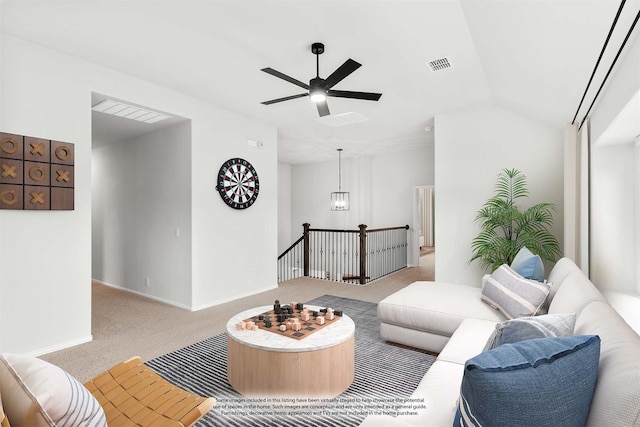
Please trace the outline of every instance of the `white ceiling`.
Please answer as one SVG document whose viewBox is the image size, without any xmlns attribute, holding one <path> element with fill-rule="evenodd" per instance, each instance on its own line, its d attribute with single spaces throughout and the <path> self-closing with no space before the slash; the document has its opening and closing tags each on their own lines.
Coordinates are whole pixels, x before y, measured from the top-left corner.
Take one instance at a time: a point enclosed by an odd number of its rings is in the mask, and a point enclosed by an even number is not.
<svg viewBox="0 0 640 427">
<path fill-rule="evenodd" d="M 560 129 L 572 120 L 619 4 L 618 0 L 497 0 L 349 1 L 277 0 L 143 1 L 95 0 L 75 1 L 1 1 L 1 32 L 73 55 L 278 126 L 279 138 L 279 161 L 295 164 L 336 159 L 335 148 L 344 148 L 345 158 L 423 146 L 433 143 L 433 116 L 461 108 L 493 103 Z M 317 41 L 325 44 L 325 53 L 320 56 L 320 76 L 326 77 L 349 57 L 364 65 L 333 88 L 341 90 L 381 92 L 383 97 L 377 102 L 329 97 L 331 115 L 355 112 L 366 117 L 368 121 L 332 128 L 320 122 L 316 108 L 306 97 L 267 106 L 259 102 L 304 92 L 301 88 L 259 71 L 268 66 L 304 82 L 315 76 L 315 57 L 310 51 L 310 44 Z M 613 50 L 605 56 L 596 89 L 640 5 L 640 0 L 628 1 L 611 42 Z M 445 71 L 431 72 L 425 62 L 447 56 L 454 66 Z M 592 100 L 588 96 L 578 121 Z"/>
</svg>

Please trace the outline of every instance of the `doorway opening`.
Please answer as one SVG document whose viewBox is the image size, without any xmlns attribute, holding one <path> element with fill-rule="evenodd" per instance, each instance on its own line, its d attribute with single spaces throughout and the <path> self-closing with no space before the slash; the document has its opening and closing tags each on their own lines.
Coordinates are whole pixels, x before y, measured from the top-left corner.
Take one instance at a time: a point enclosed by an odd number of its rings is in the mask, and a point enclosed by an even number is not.
<svg viewBox="0 0 640 427">
<path fill-rule="evenodd" d="M 120 105 L 109 113 L 92 110 L 92 280 L 97 282 L 190 310 L 191 299 L 191 120 L 177 115 L 92 92 L 92 108 L 107 99 Z M 164 120 L 147 122 L 123 117 L 137 108 L 133 116 L 146 112 L 167 116 Z"/>
<path fill-rule="evenodd" d="M 413 221 L 410 258 L 413 265 L 420 265 L 424 256 L 435 254 L 435 218 L 434 214 L 435 198 L 435 187 L 431 185 L 429 186 L 420 186 L 414 187 L 413 208 Z"/>
</svg>

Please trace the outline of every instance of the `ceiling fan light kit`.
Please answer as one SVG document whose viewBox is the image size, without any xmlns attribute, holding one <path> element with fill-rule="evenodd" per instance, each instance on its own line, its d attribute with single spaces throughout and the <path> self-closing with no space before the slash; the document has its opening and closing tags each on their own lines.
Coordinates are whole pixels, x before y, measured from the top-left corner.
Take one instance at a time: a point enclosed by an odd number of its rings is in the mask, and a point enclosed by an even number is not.
<svg viewBox="0 0 640 427">
<path fill-rule="evenodd" d="M 262 102 L 262 104 L 267 105 L 308 96 L 316 104 L 318 112 L 321 117 L 331 115 L 326 100 L 327 97 L 338 97 L 374 101 L 378 101 L 382 95 L 381 93 L 362 92 L 350 91 L 334 90 L 330 89 L 348 76 L 362 65 L 350 58 L 346 61 L 324 80 L 319 75 L 319 55 L 324 53 L 324 44 L 317 42 L 311 45 L 311 51 L 316 57 L 316 77 L 312 78 L 307 84 L 291 77 L 271 68 L 263 68 L 262 71 L 289 82 L 295 85 L 306 89 L 308 92 Z"/>
<path fill-rule="evenodd" d="M 326 92 L 321 88 L 313 88 L 310 92 L 310 100 L 313 102 L 317 103 L 321 102 L 325 102 L 327 97 Z"/>
</svg>

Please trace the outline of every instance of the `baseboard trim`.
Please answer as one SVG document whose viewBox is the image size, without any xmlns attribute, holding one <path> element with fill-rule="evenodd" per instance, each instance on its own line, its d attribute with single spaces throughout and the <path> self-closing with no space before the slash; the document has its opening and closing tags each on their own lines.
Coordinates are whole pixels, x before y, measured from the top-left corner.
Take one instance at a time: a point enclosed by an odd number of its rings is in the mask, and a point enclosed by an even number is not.
<svg viewBox="0 0 640 427">
<path fill-rule="evenodd" d="M 51 353 L 62 350 L 82 344 L 93 341 L 92 335 L 87 335 L 89 336 L 82 337 L 72 340 L 67 341 L 60 343 L 54 345 L 29 352 L 22 354 L 25 356 L 32 357 L 36 357 Z"/>
<path fill-rule="evenodd" d="M 160 302 L 183 309 L 194 311 L 190 306 L 166 299 L 128 288 L 117 285 L 107 282 L 96 279 L 92 279 L 92 281 L 112 288 L 124 291 L 131 293 Z"/>
<path fill-rule="evenodd" d="M 254 291 L 232 296 L 228 298 L 222 299 L 199 305 L 189 306 L 148 294 L 96 279 L 92 279 L 92 281 L 100 284 L 131 293 L 154 300 L 173 306 L 195 312 L 239 299 L 275 289 L 277 288 L 277 285 L 270 287 L 265 287 Z"/>
<path fill-rule="evenodd" d="M 192 307 L 192 311 L 198 311 L 229 302 L 234 301 L 238 299 L 254 295 L 272 290 L 277 288 L 278 286 L 276 285 L 271 287 L 265 287 L 258 290 L 237 295 L 227 298 L 213 301 L 213 302 Z"/>
</svg>

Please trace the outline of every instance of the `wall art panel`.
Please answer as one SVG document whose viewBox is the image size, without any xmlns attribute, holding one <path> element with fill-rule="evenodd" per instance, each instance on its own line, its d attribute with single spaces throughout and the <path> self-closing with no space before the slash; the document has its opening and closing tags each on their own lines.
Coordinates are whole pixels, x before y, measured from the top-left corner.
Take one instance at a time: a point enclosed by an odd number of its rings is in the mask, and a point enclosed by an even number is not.
<svg viewBox="0 0 640 427">
<path fill-rule="evenodd" d="M 27 210 L 74 210 L 74 144 L 70 143 L 7 133 L 0 133 L 0 209 Z"/>
</svg>

